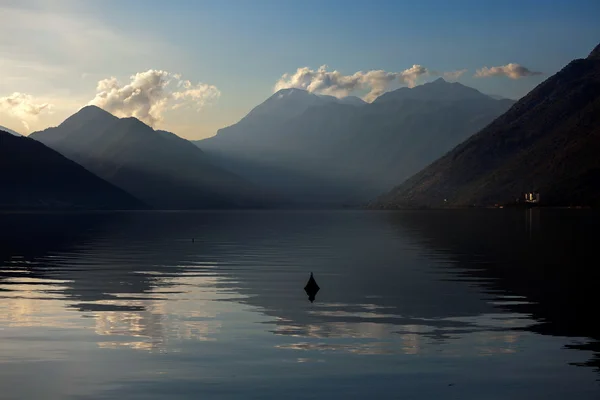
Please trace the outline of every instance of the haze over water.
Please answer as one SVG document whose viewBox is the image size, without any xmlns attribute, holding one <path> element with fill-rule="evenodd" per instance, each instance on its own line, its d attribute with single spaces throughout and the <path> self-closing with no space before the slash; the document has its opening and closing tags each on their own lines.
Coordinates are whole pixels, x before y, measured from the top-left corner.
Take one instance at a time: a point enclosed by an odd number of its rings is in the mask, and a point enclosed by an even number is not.
<svg viewBox="0 0 600 400">
<path fill-rule="evenodd" d="M 126 213 L 3 213 L 0 222 L 0 399 L 134 398 L 147 399 L 246 398 L 292 398 L 513 399 L 599 399 L 600 333 L 595 326 L 596 289 L 590 277 L 600 213 L 582 210 L 471 210 L 461 211 L 364 212 L 360 211 L 318 212 L 148 212 Z M 321 289 L 311 304 L 303 288 L 312 271 Z"/>
</svg>

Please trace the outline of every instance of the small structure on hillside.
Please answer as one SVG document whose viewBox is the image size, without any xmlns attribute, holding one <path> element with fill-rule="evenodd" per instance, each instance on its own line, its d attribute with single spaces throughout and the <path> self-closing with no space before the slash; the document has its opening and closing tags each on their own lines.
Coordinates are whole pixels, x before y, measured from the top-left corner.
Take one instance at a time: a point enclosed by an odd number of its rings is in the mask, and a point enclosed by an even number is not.
<svg viewBox="0 0 600 400">
<path fill-rule="evenodd" d="M 540 194 L 537 192 L 528 192 L 530 193 L 525 193 L 525 201 L 528 203 L 539 203 L 540 201 Z"/>
</svg>

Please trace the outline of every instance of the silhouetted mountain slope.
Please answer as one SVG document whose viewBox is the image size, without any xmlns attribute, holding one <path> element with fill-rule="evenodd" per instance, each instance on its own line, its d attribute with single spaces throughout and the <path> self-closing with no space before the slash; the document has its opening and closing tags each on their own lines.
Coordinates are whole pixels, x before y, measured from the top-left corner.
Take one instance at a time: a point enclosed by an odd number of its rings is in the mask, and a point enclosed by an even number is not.
<svg viewBox="0 0 600 400">
<path fill-rule="evenodd" d="M 0 209 L 144 209 L 148 207 L 122 190 L 99 178 L 84 168 L 41 143 L 25 137 L 18 137 L 0 130 Z"/>
<path fill-rule="evenodd" d="M 57 127 L 34 133 L 30 136 L 44 143 L 79 163 L 99 176 L 159 209 L 186 209 L 248 207 L 261 206 L 265 200 L 259 190 L 231 172 L 225 171 L 211 164 L 201 150 L 188 141 L 168 132 L 156 131 L 135 118 L 118 118 L 95 106 L 89 106 L 70 117 Z"/>
<path fill-rule="evenodd" d="M 319 96 L 297 89 L 282 90 L 257 107 L 236 125 L 220 130 L 216 136 L 196 143 L 219 165 L 263 186 L 302 203 L 338 205 L 365 201 L 407 178 L 487 124 L 508 109 L 513 102 L 509 100 L 495 100 L 471 88 L 439 80 L 412 89 L 404 88 L 384 95 L 385 99 L 359 105 L 355 100 L 341 99 L 327 100 L 329 96 Z"/>
<path fill-rule="evenodd" d="M 6 132 L 11 134 L 15 136 L 22 136 L 21 134 L 15 131 L 5 127 L 1 126 L 0 127 L 0 131 Z"/>
<path fill-rule="evenodd" d="M 480 132 L 472 137 L 407 181 L 374 202 L 373 207 L 398 207 L 487 205 L 513 201 L 524 192 L 540 191 L 541 201 L 549 205 L 583 205 L 600 204 L 600 100 L 600 50 L 596 48 L 587 59 L 574 60 L 559 72 L 542 83 L 514 105 L 511 109 Z"/>
<path fill-rule="evenodd" d="M 588 56 L 587 59 L 590 60 L 600 60 L 600 44 L 598 44 L 591 52 Z"/>
</svg>

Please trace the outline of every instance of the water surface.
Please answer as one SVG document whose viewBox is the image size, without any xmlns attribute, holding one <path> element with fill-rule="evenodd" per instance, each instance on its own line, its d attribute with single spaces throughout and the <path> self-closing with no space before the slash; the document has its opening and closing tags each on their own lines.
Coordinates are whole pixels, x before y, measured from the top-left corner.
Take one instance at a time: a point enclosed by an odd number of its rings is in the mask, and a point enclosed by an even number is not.
<svg viewBox="0 0 600 400">
<path fill-rule="evenodd" d="M 598 330 L 595 326 L 597 295 L 591 273 L 600 215 L 584 210 L 469 210 L 401 212 L 151 212 L 129 213 L 0 213 L 0 397 L 8 399 L 86 399 L 307 398 L 496 399 L 600 399 Z M 312 271 L 321 289 L 312 304 L 302 289 Z"/>
</svg>

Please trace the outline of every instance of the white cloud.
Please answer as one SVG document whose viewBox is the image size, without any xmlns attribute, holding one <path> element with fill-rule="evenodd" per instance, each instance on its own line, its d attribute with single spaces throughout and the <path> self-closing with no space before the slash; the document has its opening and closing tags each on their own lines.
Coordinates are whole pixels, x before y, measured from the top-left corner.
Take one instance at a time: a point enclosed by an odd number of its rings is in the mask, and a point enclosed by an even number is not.
<svg viewBox="0 0 600 400">
<path fill-rule="evenodd" d="M 428 69 L 420 65 L 414 65 L 410 68 L 400 72 L 387 72 L 382 70 L 358 71 L 351 75 L 344 75 L 336 70 L 328 72 L 326 64 L 315 70 L 306 67 L 298 68 L 294 74 L 285 74 L 275 83 L 274 92 L 286 88 L 299 88 L 311 92 L 330 95 L 338 97 L 344 97 L 357 90 L 368 90 L 369 92 L 363 97 L 367 101 L 372 101 L 377 97 L 384 93 L 391 83 L 395 81 L 410 87 L 414 86 L 419 77 L 433 74 Z"/>
<path fill-rule="evenodd" d="M 542 72 L 532 71 L 525 67 L 521 65 L 514 63 L 510 63 L 503 66 L 490 67 L 492 68 L 484 67 L 477 70 L 475 76 L 480 78 L 482 77 L 505 76 L 511 79 L 519 79 L 528 76 L 542 75 Z"/>
<path fill-rule="evenodd" d="M 29 122 L 37 120 L 38 116 L 43 112 L 47 112 L 52 108 L 52 104 L 38 102 L 31 95 L 18 92 L 14 92 L 12 95 L 4 97 L 0 97 L 0 111 L 4 112 L 19 119 L 27 131 L 30 131 Z"/>
<path fill-rule="evenodd" d="M 162 120 L 164 112 L 169 109 L 174 109 L 186 106 L 192 106 L 199 110 L 208 103 L 217 99 L 220 95 L 220 91 L 213 85 L 203 83 L 193 84 L 188 80 L 182 80 L 180 75 L 161 70 L 151 70 L 131 75 L 129 83 L 123 85 L 114 77 L 104 79 L 98 82 L 95 98 L 89 104 L 98 106 L 120 117 L 126 117 L 133 116 L 153 126 Z"/>
<path fill-rule="evenodd" d="M 451 81 L 456 81 L 469 70 L 465 69 L 460 69 L 462 70 L 451 71 L 443 73 L 443 76 L 446 80 Z"/>
</svg>

